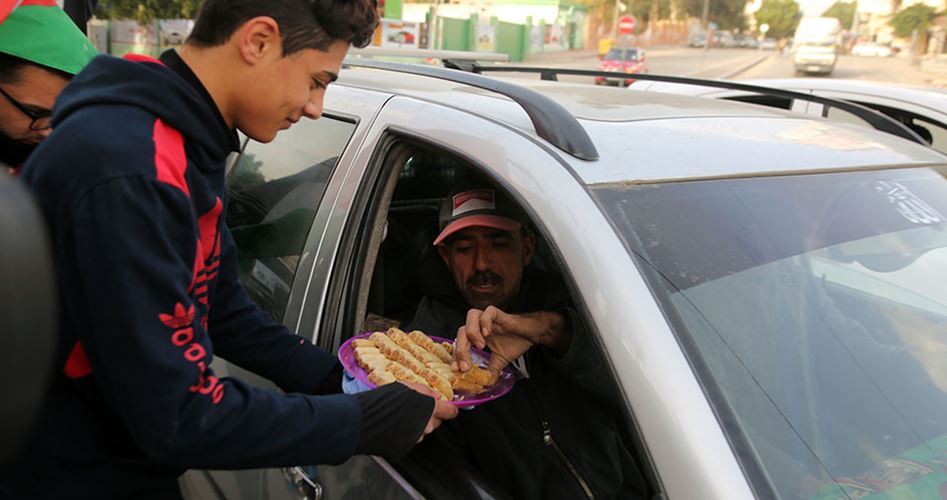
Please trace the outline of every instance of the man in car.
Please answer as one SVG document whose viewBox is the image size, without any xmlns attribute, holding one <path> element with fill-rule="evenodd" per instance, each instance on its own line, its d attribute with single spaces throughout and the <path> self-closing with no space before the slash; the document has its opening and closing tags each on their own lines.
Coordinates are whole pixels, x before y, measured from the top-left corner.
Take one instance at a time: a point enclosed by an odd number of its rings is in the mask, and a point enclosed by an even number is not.
<svg viewBox="0 0 947 500">
<path fill-rule="evenodd" d="M 349 46 L 368 44 L 378 21 L 373 0 L 205 0 L 188 41 L 179 52 L 170 51 L 157 58 L 97 56 L 67 87 L 57 101 L 53 133 L 25 165 L 22 178 L 31 187 L 50 226 L 61 299 L 60 351 L 51 388 L 24 457 L 0 473 L 0 498 L 180 498 L 176 478 L 188 468 L 233 469 L 340 463 L 356 453 L 400 457 L 445 419 L 456 415 L 456 408 L 398 383 L 355 395 L 316 395 L 340 392 L 341 367 L 336 357 L 288 331 L 251 302 L 238 279 L 235 245 L 222 215 L 227 202 L 224 179 L 226 157 L 238 148 L 237 128 L 256 141 L 268 142 L 299 119 L 320 117 L 326 87 L 336 79 Z M 257 387 L 213 371 L 214 353 L 275 382 L 286 394 Z"/>
<path fill-rule="evenodd" d="M 409 328 L 455 340 L 455 362 L 462 371 L 471 368 L 470 346 L 490 349 L 489 369 L 498 372 L 512 363 L 520 377 L 510 393 L 458 416 L 436 438 L 470 461 L 493 484 L 516 499 L 644 497 L 644 482 L 623 440 L 619 395 L 586 327 L 572 305 L 560 278 L 531 264 L 537 243 L 524 213 L 496 188 L 483 180 L 471 179 L 462 182 L 441 207 L 441 231 L 433 243 L 448 269 L 452 282 L 429 287 Z M 444 450 L 431 450 L 429 445 L 424 451 L 435 457 Z"/>
<path fill-rule="evenodd" d="M 82 69 L 96 54 L 96 50 L 74 24 L 66 13 L 53 2 L 36 2 L 15 8 L 0 25 L 0 172 L 5 166 L 11 174 L 16 174 L 28 156 L 50 132 L 53 103 L 72 77 Z"/>
</svg>

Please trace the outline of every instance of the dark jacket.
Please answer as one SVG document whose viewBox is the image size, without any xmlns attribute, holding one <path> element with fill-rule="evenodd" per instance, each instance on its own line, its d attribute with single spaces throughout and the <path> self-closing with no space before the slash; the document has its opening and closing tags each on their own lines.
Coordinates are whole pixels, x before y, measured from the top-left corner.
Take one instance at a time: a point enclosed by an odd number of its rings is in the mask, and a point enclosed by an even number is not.
<svg viewBox="0 0 947 500">
<path fill-rule="evenodd" d="M 498 399 L 461 413 L 455 421 L 448 422 L 434 435 L 444 446 L 438 453 L 451 448 L 462 458 L 469 460 L 489 482 L 516 500 L 560 498 L 645 498 L 645 484 L 621 434 L 621 400 L 604 363 L 580 317 L 574 311 L 561 281 L 551 274 L 529 267 L 525 270 L 520 292 L 504 310 L 509 313 L 555 311 L 565 315 L 572 325 L 572 343 L 562 357 L 541 346 L 535 346 L 524 355 L 528 377 L 520 378 L 509 393 Z M 408 328 L 421 330 L 431 335 L 454 338 L 458 327 L 464 324 L 468 308 L 453 285 L 436 287 L 429 282 L 423 285 L 432 294 L 425 297 Z"/>
<path fill-rule="evenodd" d="M 14 174 L 17 174 L 30 154 L 36 147 L 35 145 L 22 143 L 13 140 L 9 138 L 4 134 L 0 134 L 0 168 L 8 168 L 12 170 Z"/>
<path fill-rule="evenodd" d="M 238 144 L 204 87 L 173 52 L 161 59 L 97 57 L 64 90 L 57 101 L 54 116 L 55 132 L 34 152 L 23 171 L 23 180 L 31 187 L 49 223 L 62 302 L 60 345 L 52 386 L 25 456 L 0 474 L 0 497 L 19 496 L 109 498 L 170 489 L 185 468 L 233 469 L 342 462 L 355 453 L 404 454 L 420 436 L 433 408 L 433 400 L 399 386 L 357 395 L 311 396 L 341 375 L 338 359 L 274 322 L 248 298 L 237 277 L 236 249 L 224 220 L 227 202 L 224 180 L 224 159 Z M 211 365 L 215 354 L 275 382 L 288 394 L 257 388 L 215 372 Z"/>
</svg>

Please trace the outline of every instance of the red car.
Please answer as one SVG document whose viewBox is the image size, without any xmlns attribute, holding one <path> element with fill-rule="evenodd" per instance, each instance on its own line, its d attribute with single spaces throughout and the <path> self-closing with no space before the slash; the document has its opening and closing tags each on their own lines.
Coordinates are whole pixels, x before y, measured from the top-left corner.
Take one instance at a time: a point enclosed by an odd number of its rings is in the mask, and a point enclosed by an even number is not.
<svg viewBox="0 0 947 500">
<path fill-rule="evenodd" d="M 596 77 L 595 80 L 596 85 L 609 84 L 615 84 L 623 86 L 629 86 L 634 80 L 634 78 L 623 78 L 618 74 L 648 73 L 648 68 L 645 56 L 644 50 L 636 48 L 612 48 L 606 53 L 597 66 L 596 69 L 600 71 L 616 72 L 615 78 L 607 77 Z"/>
</svg>

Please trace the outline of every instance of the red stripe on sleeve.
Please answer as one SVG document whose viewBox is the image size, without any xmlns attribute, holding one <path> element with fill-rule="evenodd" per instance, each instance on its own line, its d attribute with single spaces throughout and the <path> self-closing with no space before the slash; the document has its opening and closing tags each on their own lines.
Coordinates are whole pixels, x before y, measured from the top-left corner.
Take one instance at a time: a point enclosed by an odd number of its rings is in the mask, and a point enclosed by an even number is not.
<svg viewBox="0 0 947 500">
<path fill-rule="evenodd" d="M 64 374 L 71 379 L 77 379 L 91 374 L 93 370 L 81 343 L 77 341 L 74 345 L 64 367 Z"/>
<path fill-rule="evenodd" d="M 129 61 L 136 62 L 141 62 L 158 64 L 163 66 L 165 64 L 157 59 L 146 55 L 134 53 L 127 53 L 123 58 Z"/>
<path fill-rule="evenodd" d="M 185 179 L 185 173 L 187 166 L 183 137 L 179 132 L 166 124 L 162 120 L 157 119 L 154 126 L 153 137 L 155 149 L 155 164 L 158 180 L 182 190 L 189 198 L 189 189 Z"/>
<path fill-rule="evenodd" d="M 203 248 L 205 262 L 209 260 L 213 256 L 215 251 L 219 252 L 218 240 L 218 224 L 220 216 L 222 212 L 222 201 L 217 197 L 215 205 L 211 210 L 200 216 L 199 221 L 201 244 Z"/>
</svg>

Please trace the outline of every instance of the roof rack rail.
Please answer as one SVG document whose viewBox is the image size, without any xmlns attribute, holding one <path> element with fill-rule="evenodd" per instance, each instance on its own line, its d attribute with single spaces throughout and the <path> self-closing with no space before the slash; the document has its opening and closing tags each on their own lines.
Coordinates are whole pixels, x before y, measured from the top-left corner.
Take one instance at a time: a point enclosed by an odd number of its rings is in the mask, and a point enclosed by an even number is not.
<svg viewBox="0 0 947 500">
<path fill-rule="evenodd" d="M 903 124 L 888 116 L 861 105 L 849 102 L 793 91 L 726 81 L 648 74 L 627 74 L 636 80 L 665 82 L 752 92 L 757 94 L 796 99 L 822 104 L 824 108 L 823 117 L 827 115 L 828 109 L 833 107 L 853 114 L 862 119 L 874 128 L 929 147 L 930 145 L 915 132 Z M 558 81 L 558 75 L 594 76 L 614 78 L 617 73 L 603 71 L 574 69 L 513 66 L 485 66 L 474 63 L 470 63 L 457 67 L 478 74 L 494 72 L 539 73 L 543 80 Z"/>
<path fill-rule="evenodd" d="M 510 62 L 510 55 L 505 53 L 442 50 L 407 48 L 392 48 L 370 46 L 363 48 L 351 48 L 348 53 L 349 57 L 358 58 L 387 57 L 402 57 L 409 58 L 469 61 Z"/>
<path fill-rule="evenodd" d="M 348 60 L 344 62 L 344 66 L 378 69 L 425 76 L 460 83 L 495 92 L 508 97 L 521 106 L 527 114 L 536 130 L 537 135 L 561 150 L 577 158 L 584 160 L 597 160 L 599 155 L 592 141 L 585 130 L 574 116 L 560 104 L 537 92 L 517 85 L 468 72 L 431 66 L 398 63 L 370 60 Z"/>
</svg>

